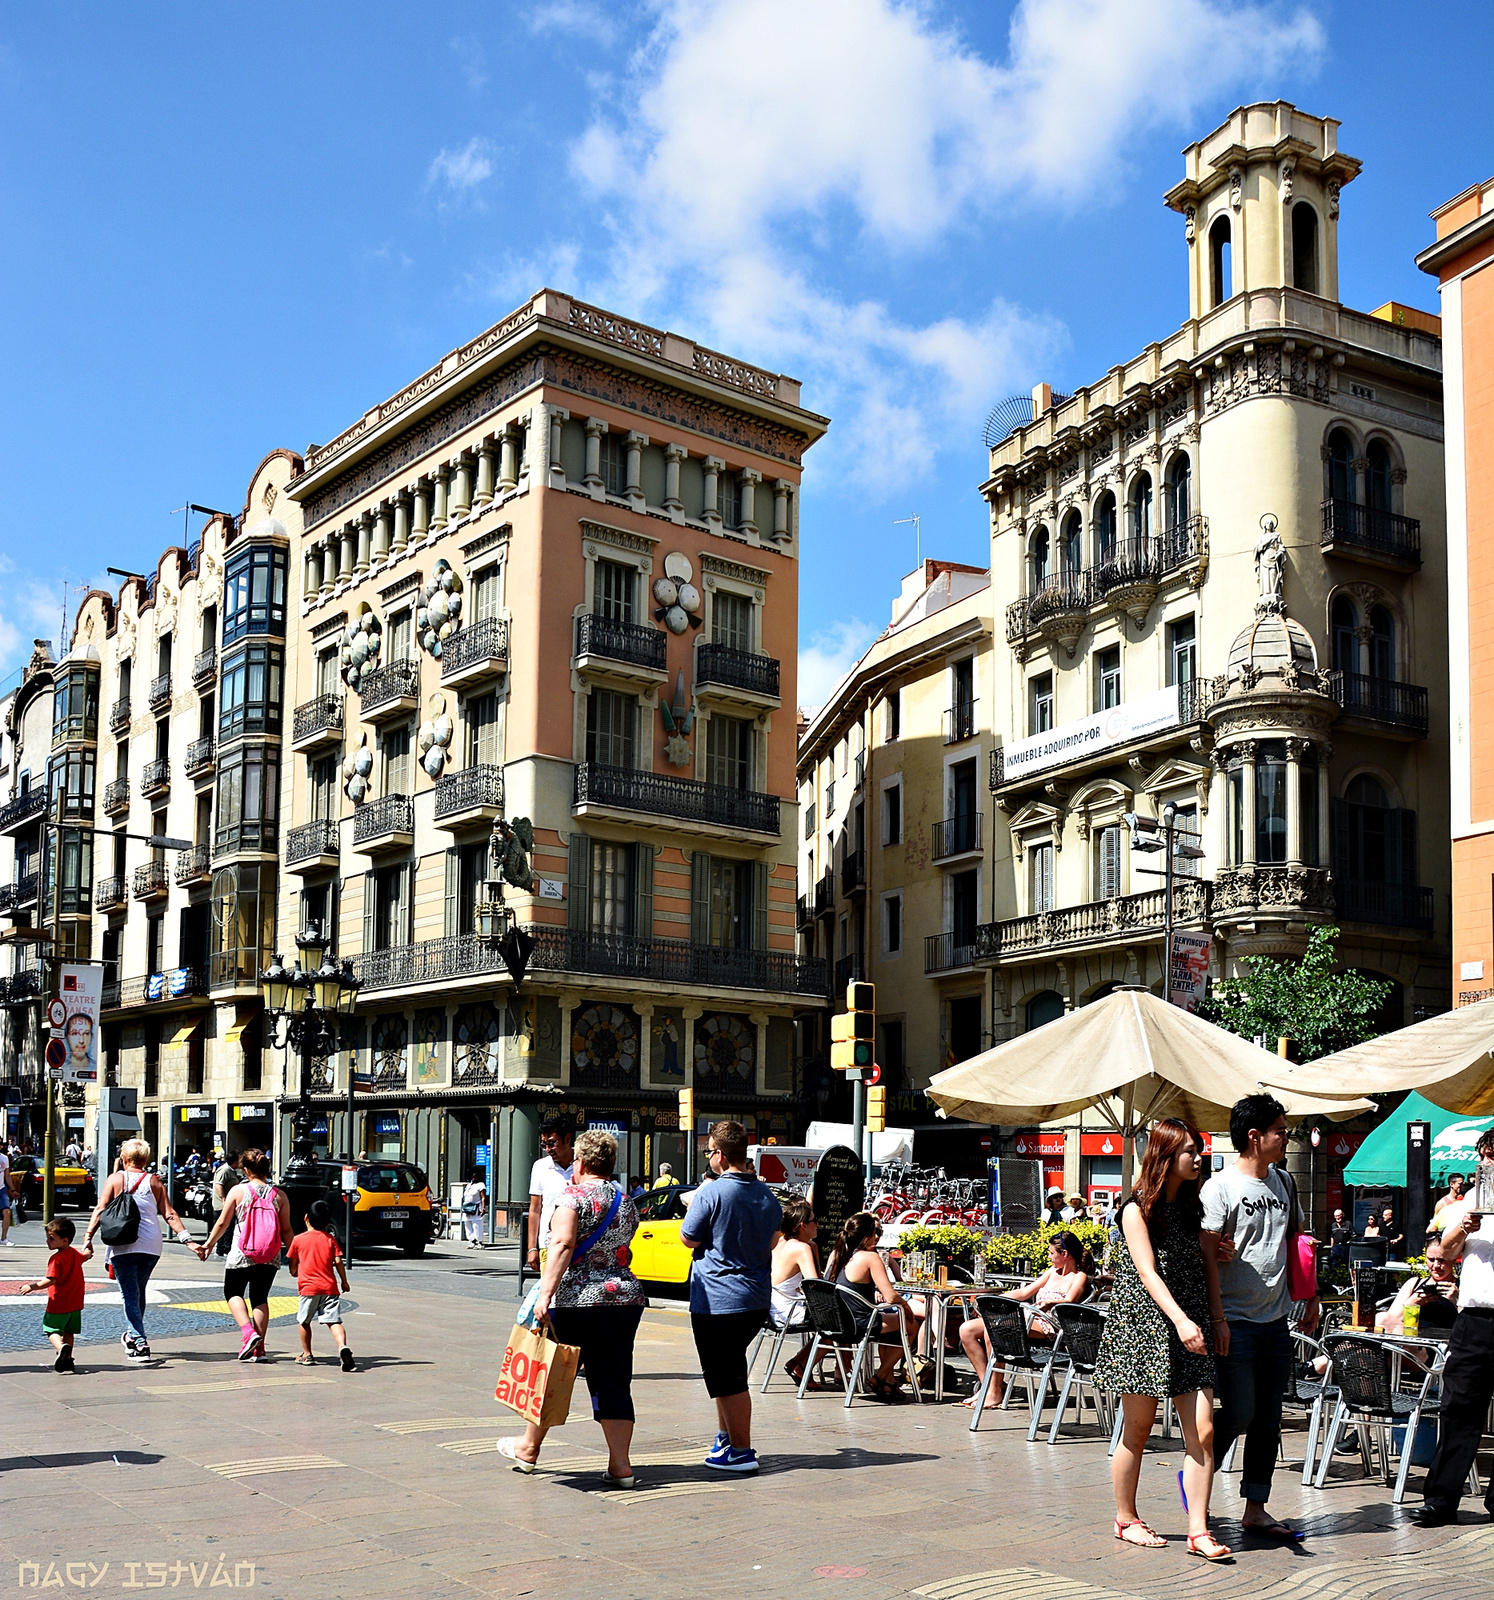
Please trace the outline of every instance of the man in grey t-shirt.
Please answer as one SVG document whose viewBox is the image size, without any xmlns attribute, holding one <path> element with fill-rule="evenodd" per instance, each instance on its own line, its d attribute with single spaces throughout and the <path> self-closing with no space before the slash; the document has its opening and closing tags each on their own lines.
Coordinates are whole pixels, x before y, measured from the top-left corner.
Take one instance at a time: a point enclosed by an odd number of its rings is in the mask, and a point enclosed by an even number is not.
<svg viewBox="0 0 1494 1600">
<path fill-rule="evenodd" d="M 1214 1439 L 1216 1466 L 1222 1463 L 1235 1439 L 1244 1434 L 1244 1457 L 1241 1490 L 1247 1504 L 1241 1523 L 1247 1529 L 1266 1536 L 1297 1539 L 1297 1531 L 1271 1517 L 1266 1507 L 1280 1441 L 1282 1399 L 1293 1356 L 1288 1320 L 1291 1305 L 1287 1268 L 1289 1239 L 1302 1223 L 1291 1186 L 1274 1167 L 1285 1159 L 1288 1138 L 1284 1107 L 1273 1097 L 1263 1094 L 1246 1097 L 1231 1108 L 1230 1131 L 1237 1161 L 1206 1182 L 1202 1190 L 1204 1240 L 1216 1249 L 1224 1325 L 1213 1328 L 1219 1403 Z M 1317 1323 L 1318 1303 L 1312 1299 L 1304 1307 L 1302 1330 L 1310 1333 Z"/>
</svg>

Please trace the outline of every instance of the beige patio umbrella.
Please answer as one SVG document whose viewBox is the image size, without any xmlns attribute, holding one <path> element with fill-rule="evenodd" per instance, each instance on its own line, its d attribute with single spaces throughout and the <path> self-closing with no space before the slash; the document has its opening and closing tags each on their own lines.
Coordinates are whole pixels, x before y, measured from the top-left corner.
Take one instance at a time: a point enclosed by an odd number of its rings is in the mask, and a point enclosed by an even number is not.
<svg viewBox="0 0 1494 1600">
<path fill-rule="evenodd" d="M 1494 1113 L 1494 998 L 1459 1008 L 1294 1068 L 1278 1063 L 1267 1081 L 1274 1091 L 1336 1098 L 1417 1090 L 1446 1110 L 1469 1116 Z"/>
<path fill-rule="evenodd" d="M 1281 1058 L 1140 988 L 1122 988 L 1099 1000 L 935 1075 L 926 1093 L 947 1117 L 1016 1126 L 1054 1120 L 1095 1108 L 1123 1138 L 1123 1187 L 1129 1194 L 1133 1138 L 1147 1123 L 1174 1116 L 1198 1128 L 1226 1126 L 1231 1105 L 1283 1075 Z M 1343 1119 L 1374 1108 L 1372 1101 L 1333 1096 L 1309 1097 L 1295 1090 L 1272 1087 L 1291 1117 L 1314 1115 Z"/>
</svg>

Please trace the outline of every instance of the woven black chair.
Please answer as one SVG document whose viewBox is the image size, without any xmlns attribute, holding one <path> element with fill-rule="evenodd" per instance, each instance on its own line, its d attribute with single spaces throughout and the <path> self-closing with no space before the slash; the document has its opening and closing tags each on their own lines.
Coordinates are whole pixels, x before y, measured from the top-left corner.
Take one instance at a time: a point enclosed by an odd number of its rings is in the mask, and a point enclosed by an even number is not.
<svg viewBox="0 0 1494 1600">
<path fill-rule="evenodd" d="M 1094 1377 L 1101 1337 L 1107 1318 L 1105 1312 L 1095 1305 L 1065 1304 L 1052 1305 L 1049 1312 L 1060 1328 L 1055 1350 L 1066 1359 L 1066 1371 L 1048 1441 L 1050 1445 L 1056 1442 L 1071 1392 L 1075 1400 L 1076 1423 L 1083 1424 L 1083 1390 L 1087 1385 L 1092 1396 L 1097 1422 L 1108 1432 L 1113 1420 L 1109 1413 L 1109 1395 L 1095 1384 Z"/>
<path fill-rule="evenodd" d="M 909 1377 L 915 1374 L 913 1355 L 908 1339 L 906 1318 L 902 1306 L 881 1306 L 853 1290 L 821 1279 L 805 1279 L 802 1285 L 806 1315 L 806 1330 L 814 1334 L 797 1396 L 802 1400 L 822 1347 L 852 1355 L 848 1365 L 843 1359 L 837 1362 L 845 1391 L 844 1407 L 849 1409 L 873 1347 L 901 1343 Z M 885 1317 L 878 1312 L 895 1314 L 895 1333 L 884 1329 Z M 912 1386 L 915 1397 L 921 1405 L 922 1397 L 915 1379 Z M 864 1323 L 857 1320 L 863 1311 L 868 1314 Z"/>
<path fill-rule="evenodd" d="M 767 1368 L 760 1393 L 766 1393 L 774 1373 L 782 1347 L 790 1334 L 808 1335 L 810 1331 L 805 1308 L 802 1303 L 795 1303 L 785 1318 L 771 1306 L 767 1320 L 755 1340 L 749 1355 L 748 1370 L 750 1375 L 765 1340 L 772 1340 L 772 1345 Z"/>
<path fill-rule="evenodd" d="M 998 1369 L 1003 1369 L 1006 1380 L 1001 1409 L 1009 1408 L 1015 1379 L 1021 1377 L 1025 1386 L 1031 1415 L 1028 1434 L 1029 1441 L 1035 1438 L 1052 1369 L 1059 1356 L 1054 1348 L 1042 1346 L 1034 1347 L 1028 1336 L 1023 1303 L 1005 1296 L 983 1295 L 976 1297 L 975 1306 L 987 1332 L 990 1358 L 985 1377 L 975 1398 L 969 1432 L 977 1431 L 990 1386 Z"/>
<path fill-rule="evenodd" d="M 1352 1419 L 1358 1429 L 1366 1475 L 1370 1473 L 1369 1432 L 1372 1427 L 1378 1436 L 1385 1483 L 1390 1484 L 1391 1427 L 1405 1427 L 1392 1499 L 1396 1505 L 1402 1502 L 1420 1420 L 1439 1415 L 1440 1401 L 1434 1395 L 1443 1356 L 1437 1351 L 1416 1393 L 1400 1393 L 1396 1386 L 1391 1349 L 1385 1342 L 1362 1335 L 1338 1334 L 1326 1341 L 1325 1350 L 1330 1362 L 1329 1380 L 1339 1393 L 1315 1481 L 1316 1488 L 1323 1488 L 1344 1422 Z"/>
</svg>

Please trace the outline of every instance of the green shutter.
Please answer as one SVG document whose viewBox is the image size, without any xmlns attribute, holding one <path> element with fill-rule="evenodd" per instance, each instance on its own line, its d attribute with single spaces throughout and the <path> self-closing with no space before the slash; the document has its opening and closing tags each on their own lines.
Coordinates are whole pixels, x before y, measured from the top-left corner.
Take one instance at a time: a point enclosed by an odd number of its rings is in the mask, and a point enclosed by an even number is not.
<svg viewBox="0 0 1494 1600">
<path fill-rule="evenodd" d="M 592 842 L 589 836 L 578 832 L 573 832 L 570 839 L 569 854 L 568 924 L 572 930 L 588 931 L 591 923 L 590 897 L 592 862 Z"/>
<path fill-rule="evenodd" d="M 646 842 L 634 844 L 635 860 L 635 892 L 634 925 L 636 936 L 643 939 L 652 939 L 654 930 L 654 904 L 653 889 L 654 867 L 654 847 Z"/>
<path fill-rule="evenodd" d="M 753 862 L 753 912 L 752 949 L 764 952 L 768 947 L 768 914 L 770 867 L 767 862 Z"/>
<path fill-rule="evenodd" d="M 450 848 L 445 853 L 444 886 L 444 934 L 448 939 L 459 934 L 459 901 L 461 866 L 461 854 L 458 848 Z"/>
<path fill-rule="evenodd" d="M 376 885 L 374 872 L 370 870 L 364 874 L 364 900 L 362 949 L 365 954 L 372 952 L 375 948 Z"/>
<path fill-rule="evenodd" d="M 710 892 L 711 858 L 708 853 L 696 851 L 691 856 L 691 942 L 700 945 L 708 945 L 710 941 Z"/>
</svg>

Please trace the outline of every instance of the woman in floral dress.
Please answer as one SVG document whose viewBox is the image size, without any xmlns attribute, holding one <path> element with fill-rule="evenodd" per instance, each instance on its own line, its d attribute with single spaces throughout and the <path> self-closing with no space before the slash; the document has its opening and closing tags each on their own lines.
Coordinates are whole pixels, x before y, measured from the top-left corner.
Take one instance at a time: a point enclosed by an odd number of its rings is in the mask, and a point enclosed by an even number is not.
<svg viewBox="0 0 1494 1600">
<path fill-rule="evenodd" d="M 589 1129 L 575 1138 L 573 1179 L 555 1203 L 545 1268 L 533 1311 L 537 1320 L 549 1318 L 556 1341 L 579 1347 L 594 1414 L 604 1433 L 609 1458 L 603 1481 L 608 1487 L 632 1489 L 636 1484 L 629 1457 L 635 1415 L 630 1391 L 634 1341 L 648 1298 L 630 1268 L 630 1241 L 639 1223 L 634 1203 L 613 1180 L 618 1146 L 613 1134 Z M 499 1439 L 497 1448 L 519 1472 L 532 1473 L 548 1427 L 528 1422 L 522 1436 Z"/>
<path fill-rule="evenodd" d="M 1095 1371 L 1096 1386 L 1121 1394 L 1124 1430 L 1112 1460 L 1116 1539 L 1150 1548 L 1167 1544 L 1138 1514 L 1136 1500 L 1142 1458 L 1160 1400 L 1172 1398 L 1184 1436 L 1186 1460 L 1182 1476 L 1189 1523 L 1188 1551 L 1210 1561 L 1228 1560 L 1232 1553 L 1208 1531 L 1208 1511 L 1213 1475 L 1213 1348 L 1227 1349 L 1228 1329 L 1224 1322 L 1213 1255 L 1202 1250 L 1200 1188 L 1203 1143 L 1201 1136 L 1180 1121 L 1165 1118 L 1152 1128 L 1136 1190 L 1121 1209 L 1113 1294 Z"/>
</svg>

